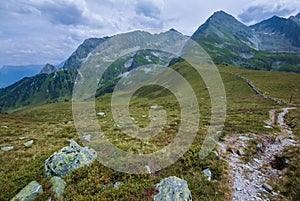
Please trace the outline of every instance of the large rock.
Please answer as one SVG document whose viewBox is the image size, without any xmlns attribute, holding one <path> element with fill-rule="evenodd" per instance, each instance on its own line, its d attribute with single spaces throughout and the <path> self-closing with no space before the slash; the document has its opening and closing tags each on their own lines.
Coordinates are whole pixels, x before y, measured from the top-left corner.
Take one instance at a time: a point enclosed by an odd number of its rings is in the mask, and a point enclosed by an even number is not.
<svg viewBox="0 0 300 201">
<path fill-rule="evenodd" d="M 187 182 L 185 180 L 178 178 L 174 176 L 172 176 L 161 180 L 161 181 L 157 186 L 156 188 L 160 191 L 159 192 L 158 194 L 154 196 L 154 201 L 192 201 L 192 198 L 190 190 L 189 190 Z"/>
<path fill-rule="evenodd" d="M 69 174 L 74 170 L 84 166 L 91 163 L 96 160 L 97 156 L 97 152 L 92 149 L 87 147 L 82 147 L 77 144 L 74 140 L 70 140 L 70 145 L 67 147 L 65 147 L 51 155 L 45 162 L 44 167 L 45 165 L 45 173 L 46 177 L 55 176 L 63 176 Z"/>
<path fill-rule="evenodd" d="M 54 194 L 55 198 L 60 199 L 62 199 L 63 198 L 64 190 L 65 192 L 66 182 L 60 177 L 55 176 L 51 178 L 49 182 L 52 185 L 51 190 Z"/>
<path fill-rule="evenodd" d="M 16 196 L 11 199 L 11 201 L 32 201 L 36 199 L 38 195 L 43 193 L 42 187 L 38 182 L 34 181 L 33 181 L 30 183 L 21 190 Z"/>
</svg>

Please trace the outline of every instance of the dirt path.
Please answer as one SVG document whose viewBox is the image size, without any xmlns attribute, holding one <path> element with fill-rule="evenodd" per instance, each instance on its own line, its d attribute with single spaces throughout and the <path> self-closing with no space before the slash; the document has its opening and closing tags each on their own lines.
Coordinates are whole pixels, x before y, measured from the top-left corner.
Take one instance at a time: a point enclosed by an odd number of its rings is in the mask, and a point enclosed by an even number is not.
<svg viewBox="0 0 300 201">
<path fill-rule="evenodd" d="M 285 146 L 296 146 L 299 144 L 293 138 L 293 134 L 290 128 L 285 123 L 284 118 L 288 111 L 294 108 L 285 108 L 277 114 L 277 110 L 270 110 L 270 120 L 265 123 L 267 123 L 266 127 L 272 130 L 272 126 L 277 126 L 281 129 L 281 133 L 277 135 L 275 140 L 269 135 L 262 135 L 252 134 L 245 136 L 238 134 L 232 134 L 223 142 L 219 143 L 221 157 L 228 161 L 231 168 L 231 172 L 233 191 L 233 201 L 244 200 L 242 201 L 253 200 L 270 200 L 269 197 L 276 196 L 278 195 L 267 182 L 271 181 L 275 182 L 281 177 L 281 170 L 273 168 L 271 164 L 274 160 L 274 156 L 283 151 Z M 256 148 L 259 154 L 251 162 L 245 163 L 242 158 L 244 151 L 252 140 L 258 140 L 262 142 L 256 145 Z"/>
</svg>

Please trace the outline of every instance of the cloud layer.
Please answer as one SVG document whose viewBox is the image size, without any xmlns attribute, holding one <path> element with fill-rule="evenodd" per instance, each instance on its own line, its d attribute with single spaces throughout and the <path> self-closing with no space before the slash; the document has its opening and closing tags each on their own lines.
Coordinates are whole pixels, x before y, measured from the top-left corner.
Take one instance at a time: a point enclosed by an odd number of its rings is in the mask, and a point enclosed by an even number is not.
<svg viewBox="0 0 300 201">
<path fill-rule="evenodd" d="M 6 0 L 0 2 L 0 47 L 0 66 L 10 64 L 15 65 L 35 63 L 35 64 L 52 63 L 58 63 L 67 58 L 84 39 L 91 37 L 101 37 L 138 29 L 161 29 L 166 30 L 170 28 L 174 28 L 183 33 L 189 35 L 193 33 L 214 11 L 223 10 L 239 18 L 246 23 L 252 23 L 270 16 L 276 14 L 280 16 L 287 16 L 291 14 L 295 14 L 296 10 L 300 10 L 300 0 L 280 0 L 276 1 L 262 0 L 256 0 L 252 1 L 246 0 L 229 0 L 225 1 L 213 0 L 210 1 L 202 0 L 197 1 L 193 0 L 177 1 L 171 0 L 103 0 L 99 1 L 95 0 Z"/>
</svg>

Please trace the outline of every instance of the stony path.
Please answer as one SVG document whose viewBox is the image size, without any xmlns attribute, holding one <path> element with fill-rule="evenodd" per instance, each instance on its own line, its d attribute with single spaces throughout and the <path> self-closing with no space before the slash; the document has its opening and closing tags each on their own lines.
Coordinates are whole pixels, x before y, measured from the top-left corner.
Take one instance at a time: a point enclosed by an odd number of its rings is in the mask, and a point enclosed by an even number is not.
<svg viewBox="0 0 300 201">
<path fill-rule="evenodd" d="M 281 130 L 281 134 L 277 135 L 275 141 L 271 136 L 252 134 L 246 137 L 239 134 L 232 134 L 223 142 L 219 143 L 221 157 L 228 161 L 231 168 L 231 172 L 233 192 L 233 201 L 264 200 L 269 200 L 269 197 L 275 196 L 278 194 L 273 191 L 272 187 L 268 185 L 269 180 L 275 182 L 281 177 L 281 171 L 271 167 L 271 163 L 274 159 L 274 156 L 283 151 L 285 146 L 297 146 L 298 142 L 293 139 L 293 135 L 291 129 L 285 124 L 284 119 L 285 116 L 291 108 L 284 108 L 278 115 L 276 119 L 276 110 L 270 110 L 270 121 L 266 122 L 270 125 L 266 126 L 271 129 L 274 124 L 279 126 Z M 258 139 L 263 142 L 257 146 L 257 148 L 260 154 L 250 162 L 244 163 L 241 157 L 244 154 L 242 150 L 248 146 L 248 142 L 255 139 Z"/>
</svg>

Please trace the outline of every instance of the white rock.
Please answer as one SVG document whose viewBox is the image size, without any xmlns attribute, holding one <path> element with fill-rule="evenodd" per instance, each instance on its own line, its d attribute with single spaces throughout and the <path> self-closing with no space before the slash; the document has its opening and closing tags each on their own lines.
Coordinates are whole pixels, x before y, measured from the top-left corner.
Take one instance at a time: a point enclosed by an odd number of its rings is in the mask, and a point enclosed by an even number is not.
<svg viewBox="0 0 300 201">
<path fill-rule="evenodd" d="M 6 147 L 1 147 L 1 150 L 4 151 L 9 151 L 14 149 L 14 147 L 12 146 L 4 146 Z"/>
<path fill-rule="evenodd" d="M 212 174 L 210 170 L 211 169 L 206 168 L 208 169 L 204 169 L 203 171 L 204 175 L 207 179 L 209 182 L 211 179 Z"/>
<path fill-rule="evenodd" d="M 82 138 L 82 140 L 86 142 L 90 142 L 91 140 L 91 135 L 84 135 Z"/>
<path fill-rule="evenodd" d="M 264 128 L 273 129 L 273 127 L 268 125 L 267 126 L 263 126 Z"/>
<path fill-rule="evenodd" d="M 100 116 L 103 117 L 107 115 L 103 112 L 99 112 L 98 111 L 97 116 Z"/>
<path fill-rule="evenodd" d="M 163 109 L 163 107 L 162 106 L 154 105 L 150 107 L 150 109 L 159 110 Z"/>
<path fill-rule="evenodd" d="M 32 140 L 28 141 L 22 144 L 24 145 L 24 146 L 29 148 L 30 147 L 33 145 L 34 141 L 35 140 Z"/>
</svg>

